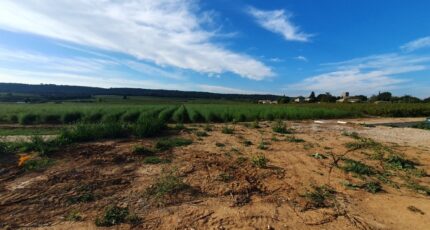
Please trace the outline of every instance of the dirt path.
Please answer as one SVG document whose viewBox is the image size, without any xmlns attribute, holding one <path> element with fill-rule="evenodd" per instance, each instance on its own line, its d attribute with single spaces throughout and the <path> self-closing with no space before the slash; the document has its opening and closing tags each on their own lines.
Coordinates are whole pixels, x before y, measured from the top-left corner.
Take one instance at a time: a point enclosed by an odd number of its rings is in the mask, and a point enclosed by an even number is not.
<svg viewBox="0 0 430 230">
<path fill-rule="evenodd" d="M 272 131 L 272 123 L 260 122 L 260 128 L 247 127 L 243 124 L 230 125 L 234 130 L 233 134 L 222 134 L 224 124 L 212 125 L 212 131 L 206 131 L 208 136 L 196 135 L 197 131 L 203 132 L 204 125 L 193 124 L 177 135 L 183 138 L 192 139 L 193 144 L 156 153 L 162 159 L 170 159 L 172 163 L 156 164 L 143 164 L 145 156 L 133 154 L 132 150 L 134 145 L 155 146 L 156 139 L 111 141 L 83 144 L 64 149 L 54 157 L 55 163 L 43 172 L 26 172 L 15 165 L 8 165 L 7 170 L 0 175 L 0 223 L 11 228 L 37 227 L 41 229 L 95 229 L 94 220 L 101 216 L 105 207 L 112 204 L 127 208 L 141 219 L 138 225 L 123 224 L 112 227 L 116 229 L 341 229 L 427 229 L 430 224 L 430 200 L 417 185 L 430 186 L 430 178 L 425 175 L 415 176 L 419 169 L 430 173 L 430 142 L 424 141 L 430 132 L 405 128 L 398 129 L 378 126 L 371 128 L 355 124 L 338 124 L 334 121 L 321 124 L 311 122 L 289 122 L 288 127 L 293 129 L 292 134 L 279 134 Z M 186 184 L 186 188 L 158 198 L 146 195 L 165 175 L 170 173 Z M 385 152 L 384 159 L 395 152 L 418 163 L 417 169 L 407 171 L 390 168 L 377 159 L 381 151 Z M 361 162 L 371 167 L 378 174 L 361 175 L 345 172 L 346 158 Z M 348 149 L 345 144 L 360 141 L 351 132 L 356 132 L 363 138 L 370 137 L 380 143 L 372 144 L 372 148 Z M 378 181 L 384 190 L 374 194 L 353 185 Z M 88 192 L 95 198 L 85 202 L 70 202 L 71 198 L 79 196 Z M 268 160 L 267 167 L 256 167 L 257 156 L 263 156 Z M 71 213 L 79 213 L 82 221 L 65 221 Z M 321 189 L 322 193 L 316 193 L 315 188 Z M 415 183 L 415 190 L 411 186 L 411 180 Z"/>
</svg>

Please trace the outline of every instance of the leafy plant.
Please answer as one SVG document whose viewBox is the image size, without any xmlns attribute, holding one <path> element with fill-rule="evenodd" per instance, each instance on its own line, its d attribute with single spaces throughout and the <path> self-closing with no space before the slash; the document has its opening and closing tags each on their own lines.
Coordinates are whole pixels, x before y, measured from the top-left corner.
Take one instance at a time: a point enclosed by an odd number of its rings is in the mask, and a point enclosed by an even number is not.
<svg viewBox="0 0 430 230">
<path fill-rule="evenodd" d="M 227 134 L 233 134 L 234 133 L 234 129 L 230 127 L 226 126 L 225 125 L 222 129 L 222 133 Z"/>
<path fill-rule="evenodd" d="M 156 198 L 160 198 L 165 196 L 174 194 L 187 189 L 191 187 L 190 186 L 184 183 L 180 178 L 176 176 L 171 173 L 168 174 L 163 176 L 157 179 L 156 183 L 147 189 L 146 193 L 150 196 L 155 196 Z"/>
<path fill-rule="evenodd" d="M 331 188 L 325 185 L 321 186 L 313 187 L 311 191 L 309 191 L 304 195 L 310 203 L 312 207 L 317 208 L 321 208 L 328 207 L 332 206 L 332 202 L 334 198 L 335 194 L 335 191 Z"/>
<path fill-rule="evenodd" d="M 268 159 L 263 155 L 255 155 L 257 156 L 253 156 L 251 160 L 252 164 L 257 167 L 262 168 L 263 168 L 267 167 Z"/>
<path fill-rule="evenodd" d="M 113 205 L 109 205 L 105 210 L 102 216 L 97 218 L 95 222 L 96 226 L 107 227 L 108 227 L 127 222 L 127 217 L 131 216 L 130 215 L 128 208 L 124 208 Z"/>
<path fill-rule="evenodd" d="M 345 165 L 343 166 L 343 170 L 346 172 L 351 172 L 360 175 L 371 175 L 375 173 L 374 169 L 371 167 L 361 162 L 350 159 L 346 159 L 345 161 Z"/>
<path fill-rule="evenodd" d="M 169 139 L 162 139 L 157 142 L 155 146 L 155 148 L 161 151 L 165 151 L 175 147 L 190 145 L 192 142 L 193 141 L 189 139 L 179 138 L 171 138 Z"/>
</svg>

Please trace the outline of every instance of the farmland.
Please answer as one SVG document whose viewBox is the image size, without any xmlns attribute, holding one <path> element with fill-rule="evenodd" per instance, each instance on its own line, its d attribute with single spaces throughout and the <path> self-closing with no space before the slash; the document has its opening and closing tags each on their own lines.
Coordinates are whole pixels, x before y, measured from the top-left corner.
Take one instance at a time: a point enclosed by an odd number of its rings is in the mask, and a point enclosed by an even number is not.
<svg viewBox="0 0 430 230">
<path fill-rule="evenodd" d="M 398 117 L 417 117 L 430 115 L 430 103 L 424 103 L 394 103 L 377 105 L 368 103 L 356 104 L 331 103 L 323 104 L 296 104 L 264 105 L 241 102 L 227 101 L 214 103 L 213 101 L 173 101 L 160 100 L 157 104 L 146 99 L 130 100 L 106 98 L 101 102 L 84 102 L 80 103 L 66 102 L 59 104 L 52 103 L 34 104 L 0 104 L 0 123 L 29 125 L 40 124 L 58 124 L 112 122 L 135 122 L 140 119 L 161 119 L 166 122 L 173 123 L 231 122 L 239 122 L 261 120 L 271 120 L 282 119 L 289 120 L 312 119 L 345 118 L 373 116 Z"/>
<path fill-rule="evenodd" d="M 415 128 L 396 128 L 391 125 L 377 126 L 380 122 L 390 124 L 424 121 L 422 117 L 430 115 L 430 105 L 425 103 L 407 104 L 295 104 L 261 105 L 243 101 L 175 100 L 104 96 L 92 101 L 30 104 L 0 103 L 0 227 L 15 228 L 42 227 L 48 229 L 95 229 L 99 227 L 150 229 L 204 229 L 208 228 L 219 229 L 281 229 L 285 228 L 304 229 L 371 229 L 375 228 L 402 229 L 413 224 L 418 229 L 424 229 L 429 224 L 427 216 L 430 211 L 429 197 L 430 193 L 429 176 L 430 132 L 419 122 Z M 390 208 L 381 213 L 381 206 Z M 399 213 L 405 217 L 400 222 Z M 322 120 L 315 124 L 314 119 Z"/>
</svg>

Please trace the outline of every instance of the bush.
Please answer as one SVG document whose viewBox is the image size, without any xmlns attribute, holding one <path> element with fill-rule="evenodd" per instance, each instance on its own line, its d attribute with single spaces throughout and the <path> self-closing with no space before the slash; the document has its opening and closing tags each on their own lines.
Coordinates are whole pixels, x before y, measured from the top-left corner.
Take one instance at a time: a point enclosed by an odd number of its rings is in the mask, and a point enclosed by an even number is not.
<svg viewBox="0 0 430 230">
<path fill-rule="evenodd" d="M 416 163 L 410 160 L 404 158 L 398 155 L 390 155 L 385 161 L 388 165 L 394 168 L 401 169 L 415 169 L 415 167 Z"/>
<path fill-rule="evenodd" d="M 263 155 L 258 155 L 253 157 L 252 157 L 251 161 L 253 165 L 260 168 L 264 168 L 267 167 L 267 162 L 268 162 L 267 158 Z"/>
<path fill-rule="evenodd" d="M 129 131 L 127 127 L 119 123 L 110 123 L 106 124 L 79 124 L 69 129 L 64 129 L 61 133 L 59 139 L 65 143 L 82 142 L 93 141 L 101 139 L 118 138 L 123 138 L 129 136 Z"/>
<path fill-rule="evenodd" d="M 227 126 L 224 126 L 222 129 L 222 133 L 227 134 L 233 134 L 234 133 L 234 129 Z"/>
<path fill-rule="evenodd" d="M 359 175 L 371 175 L 375 173 L 372 167 L 369 166 L 361 162 L 350 159 L 346 159 L 345 161 L 345 165 L 343 166 L 343 170 L 347 172 L 351 172 L 355 173 Z"/>
<path fill-rule="evenodd" d="M 125 113 L 122 117 L 122 121 L 128 123 L 133 123 L 137 121 L 140 115 L 140 112 L 138 111 L 133 111 Z"/>
<path fill-rule="evenodd" d="M 328 207 L 332 206 L 332 202 L 331 202 L 334 198 L 335 191 L 329 187 L 327 186 L 319 186 L 317 187 L 313 187 L 313 190 L 306 193 L 305 196 L 308 200 L 309 201 L 311 206 L 315 208 L 321 208 Z"/>
<path fill-rule="evenodd" d="M 190 145 L 192 142 L 192 140 L 180 138 L 173 138 L 169 139 L 163 139 L 158 141 L 155 146 L 156 148 L 157 149 L 161 151 L 165 151 L 170 149 L 174 147 Z"/>
<path fill-rule="evenodd" d="M 12 115 L 9 117 L 9 121 L 12 123 L 18 123 L 19 121 L 19 117 L 18 116 L 14 114 L 15 115 Z"/>
<path fill-rule="evenodd" d="M 272 128 L 273 131 L 279 133 L 283 134 L 287 134 L 291 132 L 286 128 L 286 124 L 280 120 L 279 120 L 277 121 L 276 121 Z"/>
<path fill-rule="evenodd" d="M 90 123 L 97 123 L 101 121 L 103 117 L 103 114 L 100 112 L 95 112 L 97 113 L 92 113 L 86 116 L 85 118 L 85 122 Z"/>
<path fill-rule="evenodd" d="M 67 124 L 74 123 L 75 123 L 81 120 L 82 116 L 83 115 L 79 112 L 69 112 L 65 114 L 64 113 L 63 119 L 63 123 Z"/>
<path fill-rule="evenodd" d="M 95 224 L 98 226 L 108 227 L 119 224 L 124 223 L 127 221 L 127 217 L 130 215 L 128 209 L 129 208 L 122 208 L 117 206 L 113 206 L 111 205 L 106 208 L 104 212 L 103 216 L 96 219 Z"/>
<path fill-rule="evenodd" d="M 150 149 L 149 149 L 144 146 L 135 146 L 133 150 L 133 153 L 136 154 L 145 156 L 149 156 L 154 154 L 154 152 Z"/>
<path fill-rule="evenodd" d="M 39 119 L 39 115 L 34 114 L 30 113 L 29 114 L 25 114 L 21 116 L 19 123 L 23 125 L 29 125 L 37 123 Z"/>
<path fill-rule="evenodd" d="M 42 117 L 42 122 L 48 124 L 60 124 L 61 122 L 61 116 L 57 114 L 48 114 Z"/>
<path fill-rule="evenodd" d="M 53 164 L 53 160 L 50 159 L 50 158 L 42 157 L 44 158 L 37 159 L 33 159 L 27 160 L 24 164 L 24 169 L 27 171 L 42 171 L 49 167 L 49 166 Z"/>
<path fill-rule="evenodd" d="M 179 177 L 170 174 L 160 177 L 155 184 L 147 189 L 147 195 L 154 196 L 157 198 L 160 198 L 167 195 L 171 195 L 189 188 L 189 185 L 185 184 Z"/>
<path fill-rule="evenodd" d="M 151 119 L 153 120 L 147 119 L 141 119 L 134 125 L 133 130 L 133 134 L 137 137 L 141 137 L 139 138 L 146 137 L 151 137 L 156 136 L 162 132 L 162 131 L 166 126 L 165 122 L 159 119 Z"/>
<path fill-rule="evenodd" d="M 12 151 L 9 145 L 3 142 L 0 142 L 0 155 L 4 155 L 12 153 Z"/>
</svg>

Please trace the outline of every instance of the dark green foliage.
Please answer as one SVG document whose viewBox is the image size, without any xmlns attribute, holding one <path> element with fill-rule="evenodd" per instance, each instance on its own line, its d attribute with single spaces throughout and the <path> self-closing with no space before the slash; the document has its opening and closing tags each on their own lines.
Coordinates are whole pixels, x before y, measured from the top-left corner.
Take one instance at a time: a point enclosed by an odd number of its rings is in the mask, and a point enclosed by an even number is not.
<svg viewBox="0 0 430 230">
<path fill-rule="evenodd" d="M 140 111 L 131 111 L 124 113 L 122 116 L 122 121 L 126 123 L 133 123 L 137 121 L 140 115 Z"/>
<path fill-rule="evenodd" d="M 379 182 L 375 182 L 371 181 L 373 182 L 368 182 L 362 185 L 361 187 L 368 192 L 372 193 L 376 193 L 382 191 L 382 187 L 380 183 Z"/>
<path fill-rule="evenodd" d="M 62 122 L 61 116 L 58 114 L 47 114 L 42 117 L 42 123 L 51 124 L 61 124 Z"/>
<path fill-rule="evenodd" d="M 266 142 L 262 141 L 261 141 L 258 146 L 257 148 L 261 150 L 267 150 L 268 149 L 267 144 Z"/>
<path fill-rule="evenodd" d="M 186 123 L 190 121 L 188 115 L 187 110 L 185 106 L 181 106 L 173 113 L 172 118 L 173 121 L 179 123 Z"/>
<path fill-rule="evenodd" d="M 420 123 L 416 125 L 412 126 L 415 128 L 423 129 L 428 130 L 430 130 L 430 123 L 428 122 L 424 122 Z"/>
<path fill-rule="evenodd" d="M 177 138 L 171 138 L 169 139 L 162 139 L 157 142 L 155 146 L 156 149 L 161 151 L 165 151 L 175 147 L 190 145 L 192 142 L 193 141 L 189 139 Z"/>
<path fill-rule="evenodd" d="M 304 195 L 307 199 L 312 207 L 317 208 L 321 208 L 328 207 L 332 206 L 332 202 L 334 198 L 335 194 L 335 191 L 331 188 L 327 186 L 323 185 L 324 186 L 313 187 L 311 191 L 308 192 Z"/>
<path fill-rule="evenodd" d="M 0 142 L 0 155 L 4 155 L 9 154 L 13 152 L 11 147 L 6 143 L 2 142 Z"/>
<path fill-rule="evenodd" d="M 63 117 L 63 123 L 68 124 L 72 123 L 76 123 L 80 121 L 83 116 L 82 113 L 78 112 L 67 112 L 69 113 L 65 113 Z"/>
<path fill-rule="evenodd" d="M 137 137 L 141 137 L 139 138 L 146 137 L 153 137 L 159 135 L 166 127 L 166 123 L 159 119 L 142 119 L 132 126 L 133 134 Z"/>
<path fill-rule="evenodd" d="M 85 117 L 85 122 L 90 123 L 97 123 L 101 121 L 103 117 L 103 113 L 99 112 L 94 112 L 96 113 L 92 113 Z"/>
<path fill-rule="evenodd" d="M 107 227 L 123 223 L 125 223 L 129 214 L 128 208 L 123 208 L 116 206 L 111 205 L 106 208 L 103 215 L 102 216 L 97 218 L 95 222 L 96 225 L 99 226 Z"/>
<path fill-rule="evenodd" d="M 272 128 L 273 131 L 278 133 L 285 134 L 291 133 L 287 128 L 285 123 L 283 121 L 279 120 L 275 122 Z"/>
<path fill-rule="evenodd" d="M 420 185 L 419 183 L 413 181 L 409 181 L 407 185 L 407 187 L 408 187 L 413 190 L 424 195 L 430 196 L 430 187 L 424 185 Z"/>
<path fill-rule="evenodd" d="M 248 146 L 252 145 L 252 142 L 250 140 L 246 140 L 242 143 L 246 146 Z"/>
<path fill-rule="evenodd" d="M 148 164 L 155 164 L 170 163 L 171 161 L 170 159 L 166 159 L 155 156 L 150 156 L 146 157 L 143 161 L 143 163 Z"/>
<path fill-rule="evenodd" d="M 129 136 L 130 132 L 127 127 L 122 124 L 118 123 L 101 123 L 99 124 L 79 124 L 75 126 L 68 129 L 63 130 L 60 135 L 59 139 L 65 143 L 84 142 L 93 141 L 103 139 L 124 138 Z"/>
<path fill-rule="evenodd" d="M 20 117 L 20 124 L 24 125 L 28 125 L 35 124 L 37 123 L 40 117 L 40 116 L 35 114 L 29 113 L 27 114 L 25 114 Z"/>
<path fill-rule="evenodd" d="M 351 172 L 360 175 L 371 175 L 375 173 L 374 169 L 371 167 L 361 162 L 350 159 L 346 159 L 345 162 L 344 166 L 342 167 L 345 172 Z"/>
<path fill-rule="evenodd" d="M 95 200 L 95 195 L 89 192 L 85 192 L 85 193 L 74 196 L 69 197 L 67 200 L 70 204 L 82 203 L 86 203 L 91 202 Z"/>
<path fill-rule="evenodd" d="M 415 169 L 415 167 L 416 163 L 410 160 L 406 159 L 399 155 L 393 155 L 395 154 L 391 155 L 384 161 L 390 166 L 397 169 Z"/>
<path fill-rule="evenodd" d="M 154 154 L 154 151 L 144 146 L 135 146 L 133 149 L 133 153 L 139 155 L 146 156 L 150 156 Z"/>
<path fill-rule="evenodd" d="M 196 134 L 196 136 L 201 137 L 206 137 L 209 135 L 204 131 L 198 131 L 194 134 Z"/>
<path fill-rule="evenodd" d="M 47 141 L 43 140 L 40 136 L 33 136 L 30 142 L 26 142 L 21 144 L 21 147 L 20 145 L 22 151 L 35 151 L 39 153 L 39 155 L 44 156 L 48 155 L 53 152 L 57 150 L 61 144 L 57 139 Z"/>
<path fill-rule="evenodd" d="M 15 114 L 11 115 L 10 115 L 9 119 L 10 123 L 13 123 L 14 124 L 19 122 L 19 117 Z"/>
<path fill-rule="evenodd" d="M 25 162 L 24 167 L 25 170 L 28 171 L 42 171 L 46 169 L 53 164 L 53 160 L 50 159 L 50 158 L 42 157 L 44 158 L 31 159 Z"/>
<path fill-rule="evenodd" d="M 148 196 L 155 196 L 155 198 L 159 198 L 163 197 L 167 195 L 172 195 L 174 194 L 190 188 L 190 186 L 186 184 L 178 177 L 172 174 L 167 174 L 157 179 L 155 184 L 148 188 L 146 192 Z"/>
<path fill-rule="evenodd" d="M 233 134 L 234 132 L 234 128 L 230 128 L 229 126 L 224 126 L 222 129 L 222 133 L 227 134 Z"/>
</svg>

